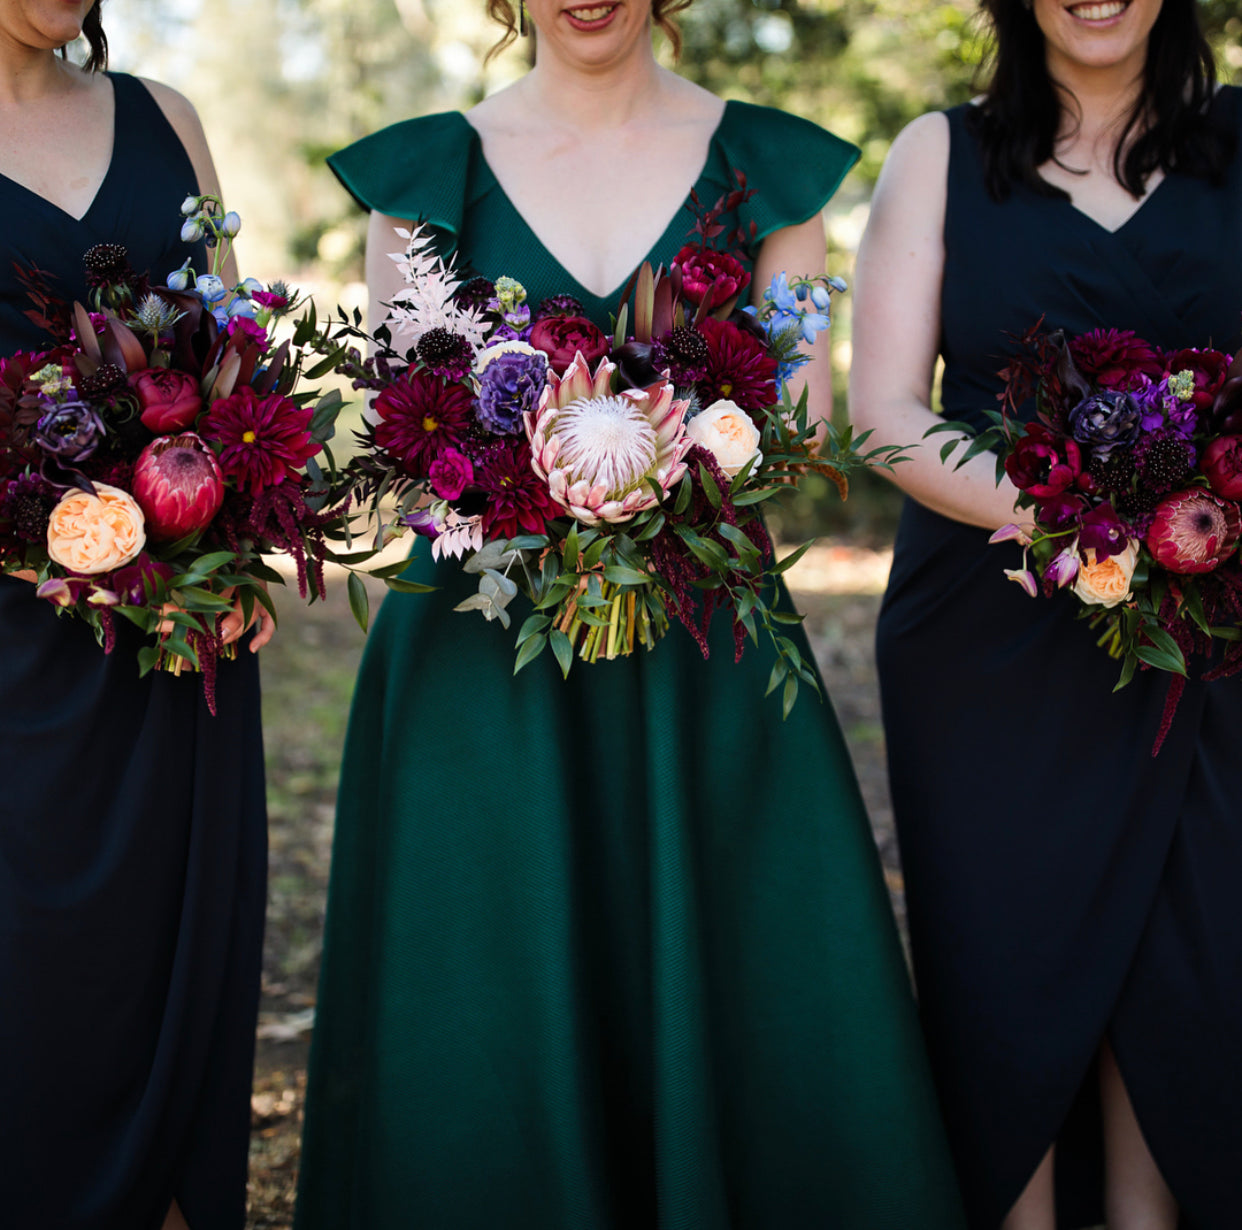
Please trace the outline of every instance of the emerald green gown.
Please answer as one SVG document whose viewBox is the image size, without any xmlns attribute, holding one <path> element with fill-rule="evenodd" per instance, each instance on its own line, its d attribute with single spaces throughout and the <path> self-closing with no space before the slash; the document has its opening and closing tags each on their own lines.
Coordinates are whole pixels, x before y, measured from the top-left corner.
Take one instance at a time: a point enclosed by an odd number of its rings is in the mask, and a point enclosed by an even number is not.
<svg viewBox="0 0 1242 1230">
<path fill-rule="evenodd" d="M 371 629 L 351 715 L 341 786 L 295 1226 L 306 1230 L 957 1230 L 959 1205 L 899 944 L 863 806 L 831 704 L 806 691 L 785 724 L 776 697 L 763 698 L 772 656 L 753 645 L 735 666 L 731 629 L 717 617 L 709 662 L 676 624 L 652 652 L 574 669 L 566 682 L 547 653 L 514 678 L 514 631 L 452 609 L 473 587 L 452 562 L 436 568 L 422 543 L 407 575 L 442 586 L 432 595 L 388 595 Z M 394 125 L 334 155 L 332 167 L 362 205 L 402 219 L 426 218 L 474 272 L 518 278 L 535 304 L 554 292 L 570 292 L 605 326 L 620 297 L 589 294 L 538 241 L 499 187 L 465 118 L 447 113 Z M 759 236 L 817 215 L 857 156 L 854 148 L 808 123 L 768 109 L 729 103 L 696 187 L 707 204 L 732 186 L 731 168 L 743 169 L 758 193 L 742 210 Z M 649 258 L 668 262 L 684 240 L 691 216 L 674 217 Z"/>
</svg>

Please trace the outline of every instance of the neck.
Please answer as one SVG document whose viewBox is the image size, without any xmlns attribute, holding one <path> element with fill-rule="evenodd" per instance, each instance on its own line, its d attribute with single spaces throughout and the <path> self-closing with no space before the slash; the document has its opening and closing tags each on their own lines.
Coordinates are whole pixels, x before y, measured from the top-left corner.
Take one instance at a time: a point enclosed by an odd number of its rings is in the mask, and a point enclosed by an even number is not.
<svg viewBox="0 0 1242 1230">
<path fill-rule="evenodd" d="M 21 43 L 0 30 L 0 104 L 16 105 L 55 93 L 64 88 L 67 78 L 68 66 L 53 50 L 31 47 Z"/>
<path fill-rule="evenodd" d="M 615 129 L 639 117 L 659 110 L 664 89 L 664 73 L 656 62 L 648 40 L 640 40 L 623 60 L 587 69 L 568 65 L 552 55 L 537 54 L 535 65 L 519 83 L 527 104 L 544 116 L 554 118 L 558 124 L 584 131 Z"/>
<path fill-rule="evenodd" d="M 1088 143 L 1093 145 L 1110 134 L 1129 114 L 1142 92 L 1146 55 L 1145 49 L 1123 61 L 1103 68 L 1088 68 L 1067 62 L 1059 62 L 1053 54 L 1049 54 L 1048 69 L 1053 81 L 1069 94 L 1063 105 L 1063 136 L 1072 136 L 1074 144 Z"/>
</svg>

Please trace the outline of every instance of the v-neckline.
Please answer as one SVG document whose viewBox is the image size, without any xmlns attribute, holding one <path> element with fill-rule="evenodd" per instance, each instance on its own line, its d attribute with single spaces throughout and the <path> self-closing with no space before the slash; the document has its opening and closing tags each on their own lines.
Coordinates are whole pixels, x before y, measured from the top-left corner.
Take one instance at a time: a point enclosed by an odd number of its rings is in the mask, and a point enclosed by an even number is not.
<svg viewBox="0 0 1242 1230">
<path fill-rule="evenodd" d="M 1073 202 L 1072 197 L 1060 198 L 1070 209 L 1074 213 L 1099 232 L 1112 237 L 1120 236 L 1128 227 L 1138 219 L 1172 179 L 1175 172 L 1170 171 L 1165 174 L 1158 184 L 1148 192 L 1124 220 L 1114 228 L 1109 228 L 1092 215 Z"/>
<path fill-rule="evenodd" d="M 106 79 L 112 91 L 113 101 L 112 142 L 106 169 L 82 215 L 76 216 L 36 190 L 0 171 L 0 178 L 29 197 L 77 225 L 83 224 L 95 209 L 112 177 L 117 163 L 120 101 L 120 94 L 111 75 L 106 73 Z"/>
<path fill-rule="evenodd" d="M 512 200 L 487 160 L 483 149 L 481 135 L 461 112 L 456 113 L 478 148 L 479 158 L 497 192 L 511 211 L 519 220 L 532 241 L 542 249 L 557 268 L 581 295 L 598 305 L 608 305 L 617 298 L 633 276 L 633 272 L 657 250 L 664 250 L 685 209 L 685 203 L 691 192 L 700 187 L 712 164 L 714 151 L 734 104 L 734 100 L 726 100 L 721 116 L 712 132 L 708 142 L 702 165 L 696 178 L 688 186 L 682 201 L 657 239 L 634 263 L 631 270 L 617 286 L 606 294 L 600 295 L 584 285 L 536 232 Z"/>
</svg>

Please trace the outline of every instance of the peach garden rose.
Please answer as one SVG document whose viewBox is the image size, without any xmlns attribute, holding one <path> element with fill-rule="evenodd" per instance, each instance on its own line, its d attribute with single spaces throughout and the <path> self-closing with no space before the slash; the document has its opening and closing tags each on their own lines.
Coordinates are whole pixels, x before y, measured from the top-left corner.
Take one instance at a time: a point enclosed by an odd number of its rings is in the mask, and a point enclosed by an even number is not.
<svg viewBox="0 0 1242 1230">
<path fill-rule="evenodd" d="M 1131 539 L 1120 553 L 1099 560 L 1093 547 L 1085 550 L 1085 562 L 1081 562 L 1073 587 L 1074 592 L 1083 602 L 1108 608 L 1114 607 L 1131 598 L 1131 582 L 1138 558 L 1140 545 L 1139 540 Z"/>
<path fill-rule="evenodd" d="M 146 541 L 143 513 L 133 498 L 123 490 L 97 482 L 94 495 L 82 490 L 70 490 L 52 510 L 47 532 L 48 554 L 53 561 L 72 572 L 83 575 L 94 575 L 109 572 L 130 563 L 139 555 Z"/>
<path fill-rule="evenodd" d="M 752 458 L 757 459 L 761 456 L 760 433 L 749 414 L 730 400 L 718 399 L 688 422 L 686 432 L 696 444 L 712 453 L 721 469 L 730 478 L 734 478 Z"/>
</svg>

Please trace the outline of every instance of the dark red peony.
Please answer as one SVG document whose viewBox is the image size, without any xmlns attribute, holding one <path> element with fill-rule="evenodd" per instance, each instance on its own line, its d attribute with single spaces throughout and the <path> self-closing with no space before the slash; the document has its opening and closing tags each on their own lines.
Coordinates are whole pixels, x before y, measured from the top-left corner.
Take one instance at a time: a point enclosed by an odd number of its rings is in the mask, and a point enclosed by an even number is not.
<svg viewBox="0 0 1242 1230">
<path fill-rule="evenodd" d="M 677 255 L 674 262 L 680 269 L 682 277 L 682 295 L 694 305 L 702 305 L 706 299 L 709 311 L 721 306 L 740 294 L 750 283 L 751 275 L 740 261 L 727 253 L 717 252 L 691 243 L 684 246 Z"/>
<path fill-rule="evenodd" d="M 1070 343 L 1070 352 L 1081 374 L 1093 383 L 1105 389 L 1131 391 L 1142 386 L 1142 375 L 1158 382 L 1164 376 L 1164 367 L 1159 352 L 1132 332 L 1113 329 L 1100 329 L 1076 337 Z"/>
<path fill-rule="evenodd" d="M 450 448 L 459 449 L 474 420 L 473 398 L 469 390 L 460 383 L 448 383 L 433 374 L 410 368 L 402 378 L 383 390 L 375 400 L 374 408 L 380 419 L 374 430 L 378 446 L 403 465 L 407 473 L 418 478 L 426 477 L 431 464 Z"/>
<path fill-rule="evenodd" d="M 1200 462 L 1200 469 L 1207 478 L 1213 490 L 1217 495 L 1233 500 L 1242 499 L 1242 436 L 1231 435 L 1217 438 L 1205 449 Z"/>
<path fill-rule="evenodd" d="M 260 396 L 249 386 L 244 386 L 236 392 L 211 404 L 202 426 L 205 438 L 221 446 L 219 457 L 221 469 L 239 488 L 255 495 L 296 475 L 308 459 L 320 451 L 321 445 L 309 435 L 314 410 L 311 406 L 299 407 L 290 398 L 277 394 Z"/>
<path fill-rule="evenodd" d="M 1005 460 L 1005 470 L 1015 485 L 1040 501 L 1059 495 L 1078 483 L 1082 470 L 1081 450 L 1073 439 L 1055 437 L 1045 426 L 1036 422 L 1027 425 L 1025 434 L 1017 443 L 1013 451 Z"/>
<path fill-rule="evenodd" d="M 1187 370 L 1193 373 L 1195 380 L 1195 387 L 1192 399 L 1195 408 L 1200 410 L 1211 406 L 1217 395 L 1224 386 L 1230 361 L 1230 356 L 1214 350 L 1185 349 L 1168 356 L 1167 371 L 1173 375 Z"/>
<path fill-rule="evenodd" d="M 745 330 L 727 321 L 721 322 L 708 317 L 697 327 L 707 343 L 708 356 L 706 375 L 695 387 L 704 407 L 719 399 L 730 400 L 752 414 L 773 405 L 777 400 L 776 376 L 779 364 L 768 355 L 765 344 Z"/>
<path fill-rule="evenodd" d="M 1213 571 L 1236 549 L 1242 525 L 1242 518 L 1236 505 L 1199 488 L 1194 488 L 1171 495 L 1159 504 L 1146 537 L 1146 545 L 1158 563 L 1172 573 L 1195 574 Z"/>
<path fill-rule="evenodd" d="M 593 322 L 583 316 L 547 316 L 536 321 L 529 335 L 529 344 L 546 355 L 550 365 L 558 376 L 563 375 L 578 352 L 592 366 L 609 353 L 610 341 Z"/>
<path fill-rule="evenodd" d="M 535 473 L 531 464 L 531 447 L 525 437 L 495 445 L 476 467 L 475 480 L 487 495 L 487 505 L 482 514 L 482 529 L 485 540 L 497 540 L 515 537 L 523 533 L 544 533 L 547 522 L 563 514 L 564 510 L 552 499 L 546 482 Z"/>
<path fill-rule="evenodd" d="M 185 372 L 163 368 L 150 368 L 129 374 L 128 383 L 141 405 L 141 421 L 154 434 L 161 435 L 183 431 L 191 426 L 203 404 L 198 379 Z"/>
</svg>

